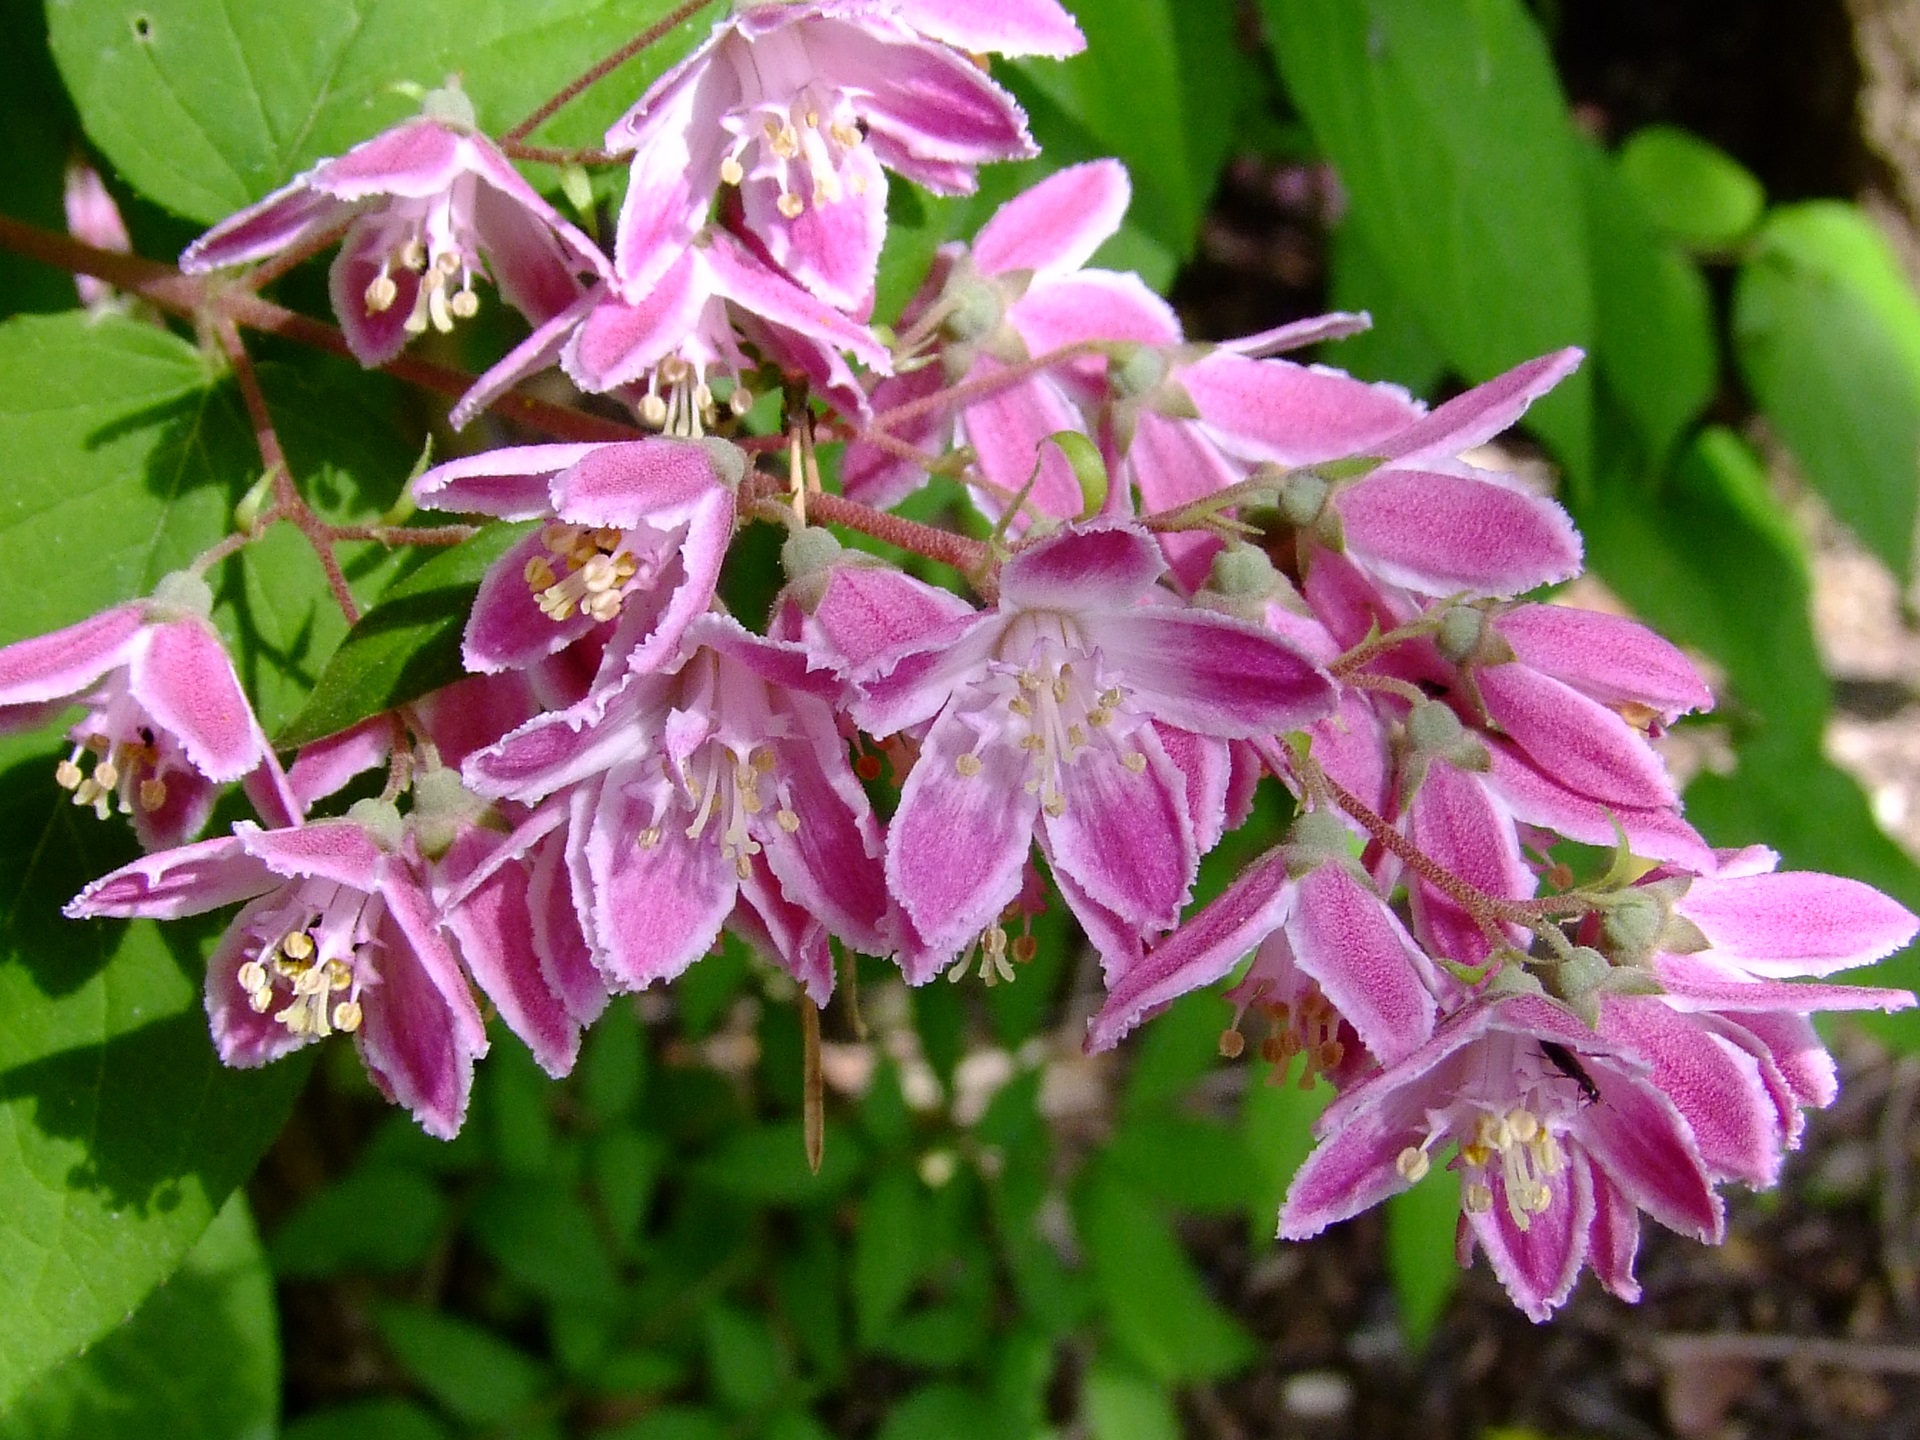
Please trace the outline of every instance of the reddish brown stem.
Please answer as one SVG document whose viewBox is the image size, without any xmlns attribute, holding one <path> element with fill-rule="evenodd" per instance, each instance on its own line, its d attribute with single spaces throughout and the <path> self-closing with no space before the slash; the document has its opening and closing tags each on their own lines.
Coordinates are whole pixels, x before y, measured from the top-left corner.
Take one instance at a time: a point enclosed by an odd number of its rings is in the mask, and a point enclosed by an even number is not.
<svg viewBox="0 0 1920 1440">
<path fill-rule="evenodd" d="M 604 166 L 623 162 L 627 157 L 598 148 L 574 148 L 531 145 L 520 141 L 504 139 L 498 144 L 501 151 L 511 159 L 556 165 Z"/>
<path fill-rule="evenodd" d="M 361 614 L 334 552 L 334 541 L 326 524 L 309 508 L 294 482 L 250 357 L 233 323 L 223 318 L 215 326 L 216 335 L 227 357 L 251 421 L 262 460 L 273 480 L 277 511 L 304 534 L 319 560 L 337 603 L 349 625 L 356 624 Z"/>
<path fill-rule="evenodd" d="M 948 565 L 974 580 L 982 576 L 989 561 L 989 549 L 979 541 L 874 509 L 829 492 L 808 493 L 806 503 L 811 517 L 821 522 L 840 525 Z M 771 475 L 756 473 L 742 486 L 742 508 L 753 509 L 765 503 L 783 515 L 791 516 L 785 483 Z"/>
<path fill-rule="evenodd" d="M 990 374 L 877 413 L 870 431 L 855 438 L 871 439 L 871 431 L 889 429 L 893 423 L 911 419 L 936 410 L 959 407 L 1017 384 L 1052 366 L 1070 360 L 1100 353 L 1101 346 L 1094 342 L 1078 342 L 1059 347 L 1015 365 L 997 369 Z"/>
<path fill-rule="evenodd" d="M 453 524 L 439 527 L 367 526 L 327 526 L 329 536 L 336 541 L 367 541 L 387 546 L 446 547 L 463 543 L 480 532 L 476 526 Z"/>
<path fill-rule="evenodd" d="M 99 249 L 0 214 L 0 246 L 68 272 L 93 275 L 148 300 L 166 311 L 193 321 L 226 319 L 240 327 L 277 335 L 348 358 L 354 358 L 343 334 L 336 328 L 257 297 L 241 283 L 218 277 L 192 277 L 152 260 Z M 619 441 L 636 439 L 645 434 L 638 427 L 511 392 L 495 402 L 493 411 L 560 440 Z M 463 395 L 476 377 L 404 354 L 384 367 L 387 372 L 420 388 L 450 396 Z"/>
<path fill-rule="evenodd" d="M 629 60 L 654 44 L 710 4 L 713 0 L 687 0 L 681 5 L 620 48 L 572 81 L 501 137 L 504 142 L 519 142 L 580 94 Z"/>
</svg>

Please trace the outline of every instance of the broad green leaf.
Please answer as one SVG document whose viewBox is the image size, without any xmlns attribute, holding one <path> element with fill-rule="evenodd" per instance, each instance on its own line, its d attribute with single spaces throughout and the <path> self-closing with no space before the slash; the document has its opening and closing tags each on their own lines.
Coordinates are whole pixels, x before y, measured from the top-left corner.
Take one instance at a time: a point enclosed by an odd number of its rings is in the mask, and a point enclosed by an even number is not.
<svg viewBox="0 0 1920 1440">
<path fill-rule="evenodd" d="M 284 1277 L 324 1277 L 355 1269 L 395 1273 L 423 1263 L 440 1232 L 447 1208 L 439 1187 L 418 1171 L 384 1166 L 367 1166 L 350 1173 L 302 1203 L 276 1230 L 270 1248 L 275 1272 Z"/>
<path fill-rule="evenodd" d="M 52 230 L 66 229 L 62 178 L 80 129 L 47 50 L 44 8 L 31 0 L 11 0 L 0 7 L 0 53 L 7 57 L 7 79 L 0 91 L 0 131 L 7 139 L 0 151 L 0 213 Z M 54 268 L 12 253 L 0 251 L 0 314 L 70 309 L 79 302 L 73 279 Z"/>
<path fill-rule="evenodd" d="M 627 1425 L 600 1432 L 596 1440 L 727 1440 L 730 1431 L 718 1415 L 709 1410 L 675 1406 L 663 1408 Z"/>
<path fill-rule="evenodd" d="M 1250 1080 L 1242 1105 L 1241 1124 L 1247 1150 L 1256 1165 L 1249 1211 L 1249 1242 L 1262 1245 L 1274 1243 L 1278 1213 L 1291 1180 L 1314 1146 L 1313 1127 L 1335 1092 L 1323 1079 L 1313 1089 L 1303 1090 L 1294 1082 L 1264 1083 L 1257 1078 Z"/>
<path fill-rule="evenodd" d="M 1154 1377 L 1164 1382 L 1218 1378 L 1234 1373 L 1255 1356 L 1255 1347 L 1243 1329 L 1206 1292 L 1203 1279 L 1181 1247 L 1167 1220 L 1144 1194 L 1105 1167 L 1096 1165 L 1082 1182 L 1075 1211 L 1086 1252 L 1106 1306 L 1107 1325 L 1114 1340 Z"/>
<path fill-rule="evenodd" d="M 460 658 L 461 637 L 477 586 L 489 567 L 527 532 L 527 526 L 491 525 L 462 544 L 435 554 L 398 582 L 349 631 L 317 679 L 307 703 L 274 741 L 280 748 L 294 748 L 338 732 L 462 678 L 466 673 Z"/>
<path fill-rule="evenodd" d="M 1127 1116 L 1147 1114 L 1181 1101 L 1201 1077 L 1221 1064 L 1218 1038 L 1231 1018 L 1231 1010 L 1216 991 L 1204 991 L 1181 999 L 1147 1025 L 1130 1041 L 1131 1059 L 1121 1104 Z"/>
<path fill-rule="evenodd" d="M 1367 249 L 1367 243 L 1355 225 L 1343 222 L 1329 238 L 1330 309 L 1370 314 L 1373 324 L 1369 330 L 1343 340 L 1323 351 L 1326 358 L 1360 379 L 1398 383 L 1420 396 L 1431 398 L 1448 369 L 1446 355 L 1425 330 L 1411 302 L 1399 292 L 1386 266 Z"/>
<path fill-rule="evenodd" d="M 1632 421 L 1654 469 L 1661 468 L 1680 436 L 1712 399 L 1718 380 L 1718 345 L 1708 285 L 1697 264 L 1656 231 L 1635 191 L 1620 180 L 1608 158 L 1593 145 L 1581 144 L 1581 158 L 1591 239 L 1597 320 L 1596 364 L 1602 381 Z"/>
<path fill-rule="evenodd" d="M 316 1412 L 303 1416 L 283 1432 L 282 1440 L 446 1440 L 446 1429 L 427 1412 L 412 1402 L 393 1399 L 376 1399 Z"/>
<path fill-rule="evenodd" d="M 1084 1421 L 1095 1440 L 1180 1440 L 1184 1432 L 1179 1415 L 1165 1386 L 1110 1357 L 1101 1357 L 1089 1369 L 1083 1382 L 1081 1399 Z"/>
<path fill-rule="evenodd" d="M 769 1406 L 786 1382 L 789 1362 L 780 1341 L 765 1319 L 725 1305 L 709 1305 L 701 1319 L 708 1375 L 716 1398 L 731 1411 L 747 1413 Z"/>
<path fill-rule="evenodd" d="M 734 1198 L 770 1204 L 805 1204 L 829 1198 L 843 1192 L 857 1175 L 861 1162 L 856 1137 L 845 1127 L 829 1129 L 823 1162 L 817 1174 L 808 1169 L 802 1123 L 798 1120 L 732 1130 L 714 1153 L 694 1166 L 693 1173 L 706 1184 Z"/>
<path fill-rule="evenodd" d="M 897 1163 L 880 1171 L 861 1205 L 858 1225 L 854 1233 L 851 1289 L 857 1333 L 862 1344 L 870 1347 L 878 1340 L 913 1289 L 923 1264 L 922 1186 L 907 1164 Z"/>
<path fill-rule="evenodd" d="M 1188 255 L 1232 142 L 1238 111 L 1256 91 L 1257 79 L 1239 47 L 1231 7 L 1178 0 L 1068 0 L 1089 42 L 1086 51 L 1065 61 L 1034 59 L 1016 65 L 1022 80 L 1085 131 L 1095 153 L 1115 155 L 1127 164 L 1134 184 L 1133 222 L 1165 247 L 1176 261 Z M 1051 168 L 1066 163 L 1041 134 Z"/>
<path fill-rule="evenodd" d="M 1621 146 L 1618 159 L 1621 175 L 1637 194 L 1654 224 L 1670 239 L 1695 250 L 1716 250 L 1731 246 L 1749 234 L 1760 220 L 1766 196 L 1758 180 L 1740 163 L 1702 138 L 1674 126 L 1652 125 L 1637 131 Z"/>
<path fill-rule="evenodd" d="M 995 1431 L 993 1413 L 980 1396 L 957 1385 L 943 1383 L 928 1386 L 909 1395 L 890 1412 L 879 1432 L 879 1440 L 979 1440 Z"/>
<path fill-rule="evenodd" d="M 1575 513 L 1586 538 L 1589 563 L 1640 617 L 1677 643 L 1704 651 L 1727 672 L 1715 715 L 1741 726 L 1739 738 L 1784 732 L 1815 748 L 1830 707 L 1830 691 L 1821 668 L 1808 611 L 1810 584 L 1802 540 L 1768 491 L 1764 469 L 1745 443 L 1730 431 L 1712 427 L 1695 438 L 1666 482 L 1654 490 L 1630 475 L 1611 475 Z"/>
<path fill-rule="evenodd" d="M 375 1321 L 394 1358 L 417 1384 L 455 1416 L 477 1424 L 500 1425 L 527 1411 L 547 1383 L 543 1366 L 492 1333 L 471 1323 L 410 1305 L 386 1304 L 375 1310 Z"/>
<path fill-rule="evenodd" d="M 1459 1280 L 1460 1272 L 1455 1253 L 1455 1228 L 1460 1212 L 1460 1186 L 1457 1172 L 1437 1166 L 1419 1184 L 1390 1198 L 1386 1206 L 1386 1240 L 1387 1262 L 1407 1339 L 1415 1354 L 1424 1349 Z"/>
<path fill-rule="evenodd" d="M 243 1197 L 235 1195 L 226 1204 L 178 1269 L 127 1321 L 84 1354 L 43 1376 L 0 1417 L 1 1440 L 271 1440 L 279 1408 L 280 1353 L 271 1282 Z"/>
<path fill-rule="evenodd" d="M 66 923 L 57 908 L 84 884 L 136 853 L 122 821 L 100 823 L 68 806 L 51 782 L 52 738 L 19 737 L 0 747 L 0 811 L 10 819 L 0 854 L 0 1126 L 0 1247 L 13 1259 L 0 1275 L 0 1406 L 34 1375 L 120 1321 L 177 1264 L 277 1129 L 306 1066 L 295 1061 L 252 1075 L 224 1071 L 207 1040 L 199 993 L 202 948 L 218 926 Z M 0 326 L 0 644 L 54 629 L 141 594 L 218 537 L 225 526 L 236 447 L 251 444 L 195 348 L 150 325 L 71 314 L 15 318 Z"/>
<path fill-rule="evenodd" d="M 1259 1171 L 1240 1133 L 1219 1121 L 1181 1115 L 1148 1115 L 1129 1115 L 1119 1126 L 1106 1148 L 1106 1161 L 1146 1194 L 1178 1210 L 1199 1213 L 1236 1213 L 1246 1206 L 1259 1188 Z"/>
<path fill-rule="evenodd" d="M 146 196 L 195 221 L 212 222 L 261 197 L 323 157 L 335 155 L 419 110 L 402 86 L 435 87 L 458 71 L 486 129 L 505 130 L 593 62 L 675 7 L 669 0 L 334 0 L 292 5 L 230 5 L 221 0 L 48 0 L 52 49 L 91 140 Z M 544 130 L 540 139 L 569 144 L 596 143 L 605 127 L 705 28 L 699 17 L 655 49 L 628 63 Z"/>
<path fill-rule="evenodd" d="M 1735 356 L 1756 398 L 1835 513 L 1898 574 L 1910 575 L 1916 506 L 1920 504 L 1920 305 L 1890 245 L 1864 212 L 1840 202 L 1812 202 L 1776 210 L 1761 229 L 1753 256 L 1741 270 L 1734 300 Z"/>
<path fill-rule="evenodd" d="M 1261 0 L 1273 49 L 1288 90 L 1352 196 L 1351 224 L 1454 367 L 1475 383 L 1547 350 L 1593 342 L 1596 326 L 1574 134 L 1544 39 L 1518 0 Z M 1591 379 L 1576 373 L 1530 413 L 1529 420 L 1577 475 L 1586 473 L 1592 448 Z"/>
<path fill-rule="evenodd" d="M 619 1294 L 611 1263 L 585 1202 L 555 1174 L 499 1179 L 476 1195 L 468 1216 L 468 1230 L 504 1272 L 552 1303 L 596 1309 L 611 1308 Z"/>
</svg>

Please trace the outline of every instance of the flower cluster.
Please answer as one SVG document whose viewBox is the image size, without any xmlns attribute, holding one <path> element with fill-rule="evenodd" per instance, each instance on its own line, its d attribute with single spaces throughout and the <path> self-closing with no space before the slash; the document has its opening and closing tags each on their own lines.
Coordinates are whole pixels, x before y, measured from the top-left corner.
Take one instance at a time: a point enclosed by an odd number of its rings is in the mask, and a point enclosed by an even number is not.
<svg viewBox="0 0 1920 1440">
<path fill-rule="evenodd" d="M 1564 1301 L 1583 1267 L 1629 1298 L 1641 1214 L 1710 1242 L 1722 1233 L 1721 1181 L 1767 1186 L 1836 1081 L 1811 1013 L 1912 1004 L 1908 994 L 1826 982 L 1913 939 L 1915 917 L 1859 882 L 1780 870 L 1768 850 L 1716 851 L 1687 822 L 1654 740 L 1713 698 L 1684 654 L 1636 622 L 1537 599 L 1582 567 L 1570 517 L 1485 448 L 1581 360 L 1563 350 L 1437 406 L 1284 354 L 1364 328 L 1365 316 L 1331 315 L 1219 345 L 1195 344 L 1139 277 L 1088 266 L 1125 216 L 1129 181 L 1113 160 L 1068 167 L 1004 205 L 968 246 L 947 245 L 893 332 L 869 327 L 890 170 L 936 192 L 968 190 L 979 164 L 1033 154 L 1023 116 L 975 54 L 1067 55 L 1082 41 L 1055 0 L 799 0 L 742 5 L 608 133 L 632 173 L 609 256 L 532 191 L 450 88 L 420 117 L 322 165 L 194 243 L 182 266 L 205 270 L 341 240 L 331 293 L 349 345 L 369 365 L 474 313 L 489 282 L 533 328 L 455 409 L 464 421 L 522 376 L 553 364 L 660 435 L 476 452 L 416 477 L 418 506 L 527 526 L 480 584 L 463 637 L 468 680 L 303 750 L 284 771 L 257 727 L 190 575 L 64 632 L 0 650 L 0 724 L 27 725 L 83 704 L 58 781 L 101 815 L 129 811 L 150 854 L 86 887 L 71 915 L 171 917 L 242 904 L 208 968 L 206 1005 L 223 1059 L 254 1066 L 339 1031 L 353 1034 L 375 1082 L 437 1136 L 457 1131 L 486 1036 L 476 989 L 556 1076 L 613 994 L 672 980 L 733 931 L 826 1005 L 839 949 L 893 960 L 912 985 L 943 974 L 1008 980 L 1034 944 L 1026 923 L 1057 894 L 1098 956 L 1106 988 L 1087 1043 L 1103 1050 L 1181 995 L 1238 976 L 1222 1046 L 1328 1078 L 1339 1092 L 1280 1216 L 1283 1235 L 1307 1237 L 1448 1165 L 1462 1178 L 1461 1254 L 1483 1249 L 1520 1307 L 1540 1319 Z M 786 583 L 761 634 L 727 613 L 718 589 L 739 526 L 786 522 Z M 1248 820 L 1259 786 L 1283 790 L 1292 827 L 1205 906 L 1190 905 L 1201 858 Z M 733 441 L 758 386 L 785 392 L 793 506 Z M 934 474 L 960 478 L 990 540 L 932 532 L 886 513 Z M 941 588 L 805 522 L 808 508 L 959 568 L 969 590 Z M 246 776 L 263 824 L 200 842 L 216 785 Z M 351 779 L 384 764 L 387 792 L 335 813 Z M 847 439 L 836 495 L 822 485 L 816 437 Z M 1613 854 L 1605 873 L 1579 873 L 1575 846 Z"/>
</svg>

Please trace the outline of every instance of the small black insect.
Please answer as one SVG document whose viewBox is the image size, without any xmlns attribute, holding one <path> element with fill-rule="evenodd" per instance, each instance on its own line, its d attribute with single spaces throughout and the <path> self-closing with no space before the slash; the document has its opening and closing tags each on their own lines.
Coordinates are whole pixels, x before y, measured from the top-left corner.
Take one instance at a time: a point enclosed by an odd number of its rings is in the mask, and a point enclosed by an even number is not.
<svg viewBox="0 0 1920 1440">
<path fill-rule="evenodd" d="M 1568 1048 L 1558 1042 L 1543 1040 L 1539 1043 L 1544 1058 L 1565 1077 L 1574 1081 L 1581 1091 L 1583 1104 L 1594 1103 L 1600 1099 L 1597 1086 L 1580 1062 Z"/>
</svg>

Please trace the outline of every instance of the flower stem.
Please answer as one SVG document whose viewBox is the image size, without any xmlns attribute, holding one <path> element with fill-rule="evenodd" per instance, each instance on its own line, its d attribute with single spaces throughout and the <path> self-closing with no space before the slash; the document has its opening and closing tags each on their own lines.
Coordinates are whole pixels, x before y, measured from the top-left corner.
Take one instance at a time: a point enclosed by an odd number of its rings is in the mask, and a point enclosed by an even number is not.
<svg viewBox="0 0 1920 1440">
<path fill-rule="evenodd" d="M 584 91 L 635 56 L 664 38 L 670 32 L 708 6 L 713 0 L 687 0 L 614 52 L 574 79 L 501 137 L 504 142 L 519 142 Z"/>
</svg>

